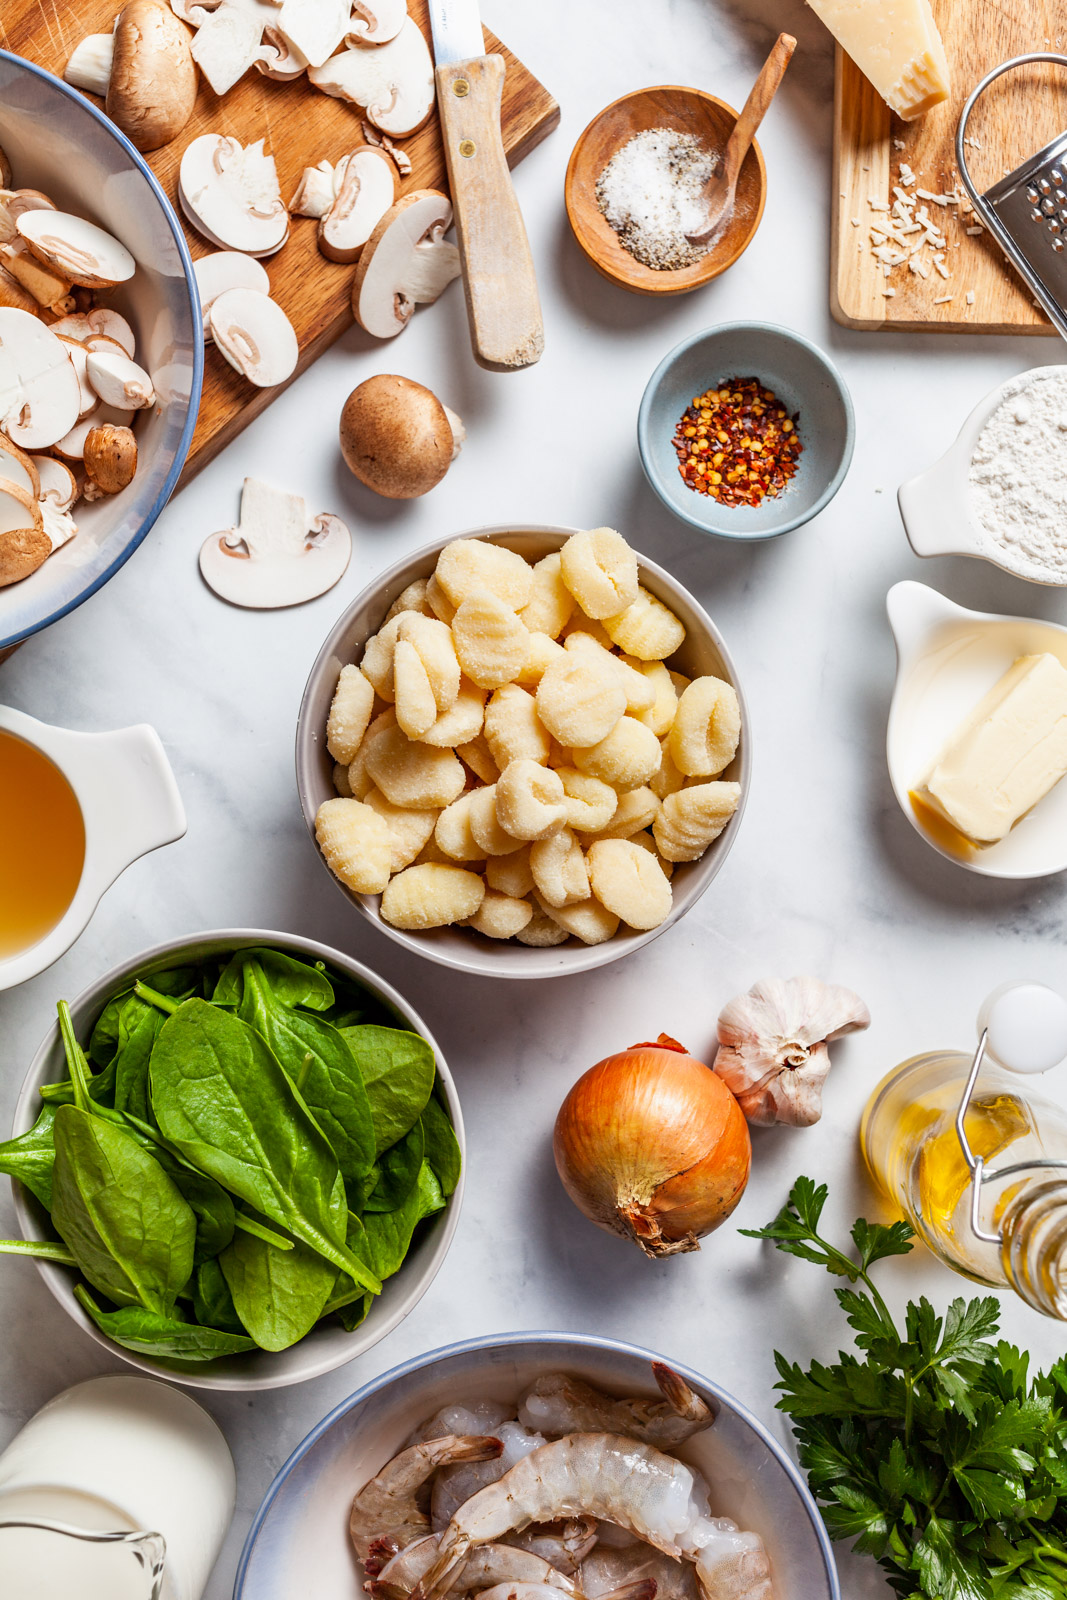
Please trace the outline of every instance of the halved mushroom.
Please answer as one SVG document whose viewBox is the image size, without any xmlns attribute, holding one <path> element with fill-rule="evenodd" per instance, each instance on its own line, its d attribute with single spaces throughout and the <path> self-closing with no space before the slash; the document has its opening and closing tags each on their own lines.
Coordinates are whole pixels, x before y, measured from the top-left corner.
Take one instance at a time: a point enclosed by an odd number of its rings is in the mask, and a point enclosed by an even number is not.
<svg viewBox="0 0 1067 1600">
<path fill-rule="evenodd" d="M 84 448 L 84 461 L 87 478 L 85 496 L 87 500 L 97 498 L 98 493 L 108 495 L 120 492 L 128 486 L 135 476 L 138 452 L 135 436 L 129 427 L 103 423 L 92 428 L 87 435 Z"/>
<path fill-rule="evenodd" d="M 337 165 L 338 185 L 332 205 L 319 222 L 318 243 L 323 254 L 334 261 L 349 262 L 355 259 L 383 217 L 394 204 L 396 192 L 396 174 L 392 163 L 384 152 L 373 147 L 358 149 Z"/>
<path fill-rule="evenodd" d="M 197 282 L 201 306 L 203 333 L 206 342 L 213 338 L 210 326 L 210 310 L 216 298 L 226 290 L 237 288 L 251 289 L 269 295 L 270 283 L 268 273 L 259 260 L 244 253 L 232 251 L 219 251 L 194 261 L 194 272 Z"/>
<path fill-rule="evenodd" d="M 43 527 L 42 513 L 35 500 L 11 481 L 0 479 L 0 587 L 5 587 L 26 577 L 39 568 L 51 553 L 51 542 Z"/>
<path fill-rule="evenodd" d="M 154 405 L 156 397 L 151 377 L 144 369 L 122 352 L 92 349 L 87 351 L 87 378 L 92 389 L 103 402 L 117 408 L 140 410 Z"/>
<path fill-rule="evenodd" d="M 442 480 L 466 437 L 462 421 L 422 385 L 399 375 L 381 374 L 366 380 L 350 394 L 343 410 L 340 425 L 340 445 L 345 462 L 356 477 L 373 491 L 387 498 L 406 499 L 424 495 Z"/>
<path fill-rule="evenodd" d="M 187 30 L 162 0 L 131 0 L 119 14 L 115 24 L 113 60 L 106 92 L 106 113 L 141 151 L 153 151 L 168 143 L 186 126 L 193 112 L 197 89 L 197 74 Z"/>
<path fill-rule="evenodd" d="M 188 218 L 206 238 L 220 247 L 262 258 L 281 248 L 288 234 L 289 217 L 281 196 L 274 158 L 265 153 L 263 139 L 245 147 L 234 137 L 209 133 L 192 140 L 182 156 L 179 177 L 179 198 Z"/>
<path fill-rule="evenodd" d="M 72 283 L 91 288 L 103 288 L 127 281 L 135 274 L 136 262 L 131 253 L 107 231 L 75 214 L 43 209 L 24 211 L 15 222 L 20 236 L 38 259 L 70 279 Z"/>
<path fill-rule="evenodd" d="M 78 498 L 79 492 L 78 482 L 72 470 L 66 463 L 51 456 L 40 455 L 29 458 L 38 479 L 38 487 L 34 495 L 44 509 L 45 504 L 50 504 L 60 511 L 68 511 Z M 9 476 L 7 463 L 0 457 L 0 475 Z M 0 444 L 0 450 L 10 447 L 5 444 Z"/>
<path fill-rule="evenodd" d="M 34 500 L 39 499 L 41 494 L 41 481 L 36 460 L 21 450 L 8 439 L 0 435 L 0 480 L 4 480 L 23 490 Z"/>
<path fill-rule="evenodd" d="M 13 242 L 0 245 L 0 262 L 8 273 L 33 299 L 35 306 L 62 315 L 73 309 L 72 283 L 67 277 L 41 261 L 32 253 L 23 239 L 16 237 Z"/>
<path fill-rule="evenodd" d="M 114 54 L 114 33 L 98 33 L 88 35 L 79 42 L 66 64 L 63 73 L 64 80 L 74 87 L 102 98 L 107 95 Z"/>
<path fill-rule="evenodd" d="M 279 305 L 268 296 L 255 290 L 236 288 L 221 293 L 212 304 L 211 327 L 215 344 L 229 364 L 259 388 L 273 387 L 286 381 L 295 371 L 299 353 L 297 338 L 289 318 Z"/>
<path fill-rule="evenodd" d="M 58 335 L 67 347 L 67 354 L 73 365 L 78 379 L 80 395 L 80 404 L 79 417 L 84 418 L 97 408 L 100 398 L 90 382 L 87 369 L 89 352 L 84 344 L 69 339 L 64 335 Z"/>
<path fill-rule="evenodd" d="M 40 319 L 23 310 L 0 307 L 0 427 L 10 440 L 27 451 L 51 447 L 77 423 L 80 409 L 79 383 L 65 344 Z"/>
<path fill-rule="evenodd" d="M 416 190 L 403 198 L 382 218 L 362 251 L 352 290 L 352 310 L 359 324 L 379 339 L 393 337 L 405 328 L 417 304 L 435 302 L 446 286 L 461 273 L 458 248 L 443 237 L 452 221 L 452 206 L 445 196 L 433 190 Z"/>
<path fill-rule="evenodd" d="M 353 0 L 348 37 L 361 44 L 383 45 L 393 39 L 400 31 L 408 15 L 406 0 Z"/>
<path fill-rule="evenodd" d="M 83 461 L 86 444 L 89 435 L 94 429 L 107 425 L 126 428 L 134 418 L 135 412 L 127 410 L 122 411 L 106 406 L 101 403 L 87 416 L 79 420 L 74 427 L 55 443 L 53 447 L 57 454 L 66 460 L 79 462 Z"/>
<path fill-rule="evenodd" d="M 344 99 L 364 109 L 369 120 L 381 130 L 395 137 L 403 137 L 419 129 L 431 116 L 435 100 L 434 66 L 424 35 L 411 18 L 406 16 L 395 38 L 373 47 L 349 46 L 317 68 L 309 68 L 308 77 L 321 90 L 334 97 Z"/>
<path fill-rule="evenodd" d="M 197 30 L 191 46 L 192 57 L 217 95 L 225 95 L 264 55 L 263 36 L 265 28 L 277 23 L 278 5 L 269 0 L 206 0 L 170 0 L 171 8 L 178 18 L 193 25 Z"/>
<path fill-rule="evenodd" d="M 342 44 L 350 28 L 351 0 L 282 0 L 275 29 L 294 51 L 302 55 L 311 67 L 321 66 Z"/>
<path fill-rule="evenodd" d="M 135 336 L 129 322 L 118 312 L 108 307 L 95 307 L 87 312 L 66 316 L 51 324 L 51 331 L 61 337 L 83 344 L 99 336 L 105 336 L 118 345 L 132 359 L 136 350 Z"/>
<path fill-rule="evenodd" d="M 259 609 L 272 609 L 302 603 L 323 594 L 339 580 L 349 564 L 352 542 L 348 528 L 335 516 L 326 514 L 310 519 L 303 499 L 247 478 L 242 489 L 240 520 L 235 528 L 209 536 L 200 550 L 199 565 L 204 579 L 218 595 L 236 605 Z"/>
</svg>

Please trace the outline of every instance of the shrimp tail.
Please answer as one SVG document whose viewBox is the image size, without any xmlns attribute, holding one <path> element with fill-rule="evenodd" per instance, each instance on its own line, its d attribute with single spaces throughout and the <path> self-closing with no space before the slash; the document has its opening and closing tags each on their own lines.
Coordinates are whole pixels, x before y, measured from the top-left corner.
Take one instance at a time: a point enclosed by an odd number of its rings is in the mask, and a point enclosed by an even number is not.
<svg viewBox="0 0 1067 1600">
<path fill-rule="evenodd" d="M 412 1591 L 411 1600 L 440 1600 L 447 1592 L 459 1569 L 467 1561 L 472 1545 L 470 1537 L 461 1531 L 457 1531 L 443 1544 L 437 1559 Z"/>
<path fill-rule="evenodd" d="M 465 1462 L 482 1462 L 499 1458 L 504 1450 L 504 1443 L 496 1436 L 466 1436 L 449 1454 L 448 1464 L 453 1465 Z"/>
<path fill-rule="evenodd" d="M 678 1416 L 707 1427 L 715 1421 L 715 1413 L 678 1373 L 662 1362 L 654 1361 L 652 1365 L 653 1376 L 666 1401 Z"/>
<path fill-rule="evenodd" d="M 387 1536 L 383 1536 L 372 1540 L 364 1566 L 365 1572 L 368 1578 L 377 1578 L 382 1569 L 401 1548 L 397 1539 Z"/>
</svg>

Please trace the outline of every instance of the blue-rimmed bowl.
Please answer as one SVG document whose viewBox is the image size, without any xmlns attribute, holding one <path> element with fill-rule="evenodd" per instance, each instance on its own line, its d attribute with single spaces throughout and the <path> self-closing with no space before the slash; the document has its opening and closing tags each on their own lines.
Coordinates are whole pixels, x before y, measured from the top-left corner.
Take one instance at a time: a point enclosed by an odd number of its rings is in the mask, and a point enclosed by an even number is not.
<svg viewBox="0 0 1067 1600">
<path fill-rule="evenodd" d="M 702 532 L 733 540 L 756 541 L 781 535 L 812 519 L 834 498 L 848 471 L 854 447 L 854 414 L 850 394 L 835 367 L 815 345 L 789 329 L 769 323 L 737 322 L 710 327 L 677 345 L 658 365 L 644 392 L 638 417 L 638 443 L 642 465 L 651 487 L 671 512 Z M 803 445 L 796 474 L 778 498 L 766 500 L 759 508 L 729 507 L 689 488 L 679 472 L 679 461 L 672 441 L 679 421 L 694 398 L 729 379 L 753 376 L 774 392 L 790 414 L 798 414 L 798 430 Z"/>
<path fill-rule="evenodd" d="M 22 582 L 0 589 L 0 652 L 65 615 L 93 594 L 121 567 L 145 537 L 173 491 L 190 446 L 200 397 L 203 357 L 199 303 L 191 259 L 180 224 L 157 179 L 128 139 L 86 98 L 44 70 L 8 52 L 0 51 L 0 144 L 12 166 L 15 186 L 41 189 L 60 207 L 84 215 L 118 237 L 139 263 L 135 277 L 103 299 L 127 316 L 137 337 L 137 360 L 152 374 L 160 401 L 137 420 L 138 470 L 132 485 L 119 495 L 74 507 L 79 534 Z"/>
<path fill-rule="evenodd" d="M 234 1587 L 234 1600 L 286 1600 L 308 1591 L 308 1574 L 314 1573 L 314 1591 L 333 1600 L 363 1600 L 362 1573 L 346 1534 L 352 1496 L 398 1451 L 414 1427 L 442 1406 L 482 1398 L 512 1401 L 540 1374 L 562 1370 L 620 1395 L 658 1396 L 650 1371 L 652 1352 L 605 1338 L 554 1332 L 523 1332 L 486 1337 L 437 1350 L 396 1368 L 357 1390 L 313 1429 L 278 1472 L 256 1516 L 242 1552 Z M 678 1452 L 705 1474 L 711 1486 L 712 1510 L 760 1533 L 767 1547 L 773 1571 L 776 1600 L 840 1600 L 840 1588 L 830 1544 L 820 1514 L 796 1466 L 762 1424 L 708 1378 L 670 1362 L 717 1412 L 715 1425 Z"/>
</svg>

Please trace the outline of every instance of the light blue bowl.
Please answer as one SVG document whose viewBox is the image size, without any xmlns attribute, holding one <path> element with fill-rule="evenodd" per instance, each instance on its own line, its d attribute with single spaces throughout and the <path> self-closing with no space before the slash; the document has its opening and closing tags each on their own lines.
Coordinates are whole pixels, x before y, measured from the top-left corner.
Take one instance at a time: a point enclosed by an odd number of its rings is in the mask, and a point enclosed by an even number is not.
<svg viewBox="0 0 1067 1600">
<path fill-rule="evenodd" d="M 190 256 L 179 221 L 153 173 L 128 139 L 86 98 L 38 66 L 0 50 L 0 145 L 11 163 L 15 186 L 41 189 L 60 207 L 83 215 L 110 231 L 131 251 L 139 264 L 135 278 L 104 298 L 131 321 L 137 340 L 137 360 L 152 374 L 160 402 L 137 421 L 138 470 L 128 490 L 90 505 L 80 501 L 73 510 L 80 533 L 25 581 L 0 589 L 0 650 L 22 640 L 72 610 L 100 588 L 120 568 L 146 536 L 173 491 L 190 446 L 199 403 L 204 359 L 198 294 Z"/>
<path fill-rule="evenodd" d="M 443 1406 L 481 1398 L 514 1401 L 539 1374 L 562 1370 L 620 1395 L 657 1395 L 650 1373 L 651 1352 L 606 1338 L 554 1332 L 525 1332 L 484 1337 L 431 1352 L 376 1378 L 344 1401 L 309 1433 L 278 1472 L 251 1526 L 235 1579 L 234 1600 L 289 1600 L 312 1591 L 333 1600 L 363 1600 L 362 1575 L 346 1533 L 353 1494 L 397 1452 L 415 1427 Z M 685 1367 L 671 1363 L 717 1411 L 714 1427 L 690 1441 L 682 1453 L 709 1478 L 713 1510 L 761 1533 L 771 1558 L 776 1600 L 840 1600 L 840 1588 L 831 1547 L 820 1515 L 798 1469 L 761 1423 L 712 1382 Z"/>
<path fill-rule="evenodd" d="M 827 505 L 844 482 L 854 448 L 854 415 L 850 395 L 835 367 L 817 347 L 793 331 L 769 323 L 737 322 L 708 328 L 677 345 L 658 366 L 644 392 L 638 418 L 638 443 L 642 465 L 651 486 L 671 512 L 702 532 L 734 540 L 754 541 L 782 535 L 810 520 Z M 776 394 L 791 414 L 799 413 L 798 428 L 803 446 L 796 474 L 781 495 L 756 508 L 730 508 L 690 489 L 682 478 L 672 440 L 679 420 L 694 398 L 725 379 L 755 376 Z"/>
</svg>

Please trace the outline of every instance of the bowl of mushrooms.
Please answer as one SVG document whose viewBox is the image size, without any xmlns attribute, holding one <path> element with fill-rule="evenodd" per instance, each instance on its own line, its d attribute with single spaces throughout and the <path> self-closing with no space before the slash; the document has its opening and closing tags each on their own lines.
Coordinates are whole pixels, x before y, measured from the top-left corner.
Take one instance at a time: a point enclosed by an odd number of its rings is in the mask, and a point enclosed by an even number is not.
<svg viewBox="0 0 1067 1600">
<path fill-rule="evenodd" d="M 749 785 L 752 751 L 746 706 L 724 640 L 701 606 L 667 572 L 635 553 L 615 530 L 509 525 L 440 540 L 385 572 L 338 620 L 312 669 L 297 722 L 297 778 L 304 817 L 321 859 L 352 904 L 407 949 L 461 971 L 496 977 L 539 978 L 591 970 L 638 949 L 683 916 L 709 886 L 733 845 Z"/>
<path fill-rule="evenodd" d="M 154 176 L 131 142 L 80 94 L 33 64 L 0 50 L 0 650 L 16 644 L 82 603 L 111 577 L 144 539 L 174 489 L 190 444 L 199 401 L 203 359 L 198 296 L 189 253 L 178 220 Z"/>
</svg>

